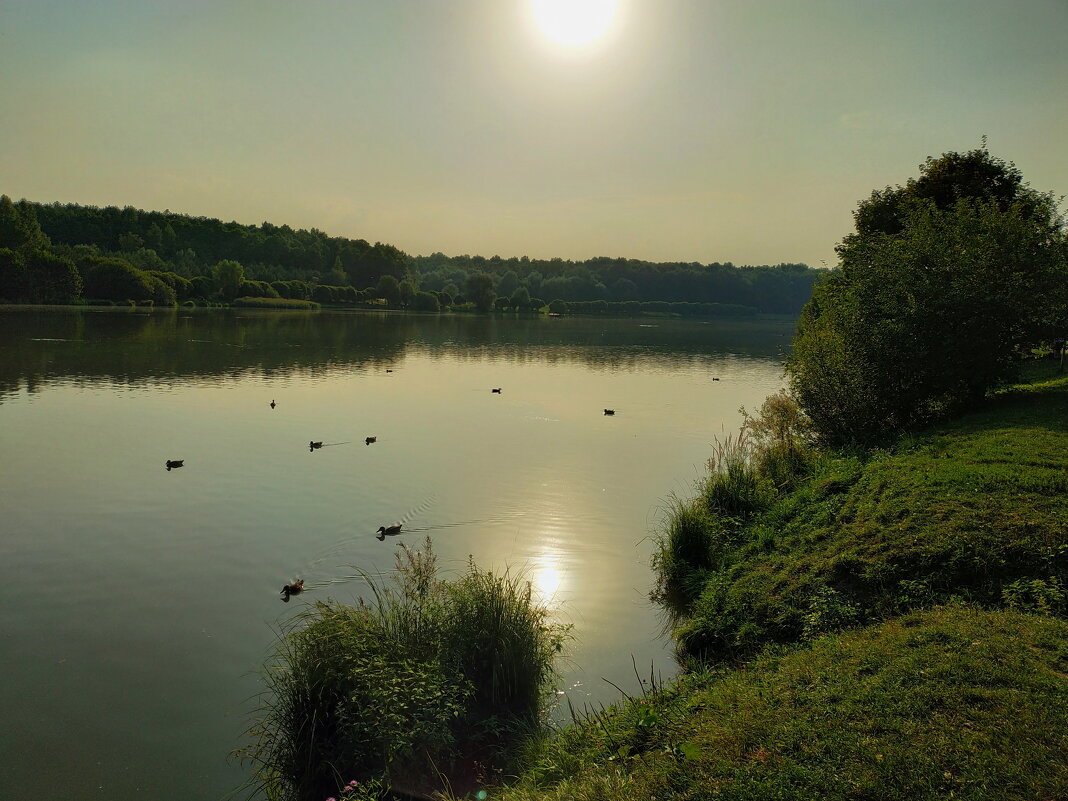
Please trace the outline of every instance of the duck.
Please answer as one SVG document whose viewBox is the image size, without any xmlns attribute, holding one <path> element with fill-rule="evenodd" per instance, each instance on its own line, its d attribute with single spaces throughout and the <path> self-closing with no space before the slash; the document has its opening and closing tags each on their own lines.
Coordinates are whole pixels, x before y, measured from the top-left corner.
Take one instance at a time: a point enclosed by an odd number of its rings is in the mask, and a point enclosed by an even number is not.
<svg viewBox="0 0 1068 801">
<path fill-rule="evenodd" d="M 502 389 L 500 388 L 491 388 L 491 393 L 497 394 L 501 394 Z"/>
<path fill-rule="evenodd" d="M 184 464 L 184 460 L 166 460 L 166 468 L 169 472 L 169 470 L 182 467 Z"/>
<path fill-rule="evenodd" d="M 720 378 L 716 377 L 714 377 L 713 376 L 712 381 L 720 381 Z"/>
<path fill-rule="evenodd" d="M 273 410 L 276 406 L 276 404 L 274 399 L 273 398 L 269 405 Z"/>
<path fill-rule="evenodd" d="M 310 441 L 309 446 L 310 450 L 319 449 L 324 445 L 322 441 L 317 442 L 313 441 Z"/>
<path fill-rule="evenodd" d="M 402 525 L 400 522 L 387 527 L 385 526 L 380 526 L 376 535 L 379 540 L 384 540 L 385 536 L 389 535 L 390 536 L 401 534 Z"/>
<path fill-rule="evenodd" d="M 607 409 L 607 408 L 602 411 L 604 411 L 604 415 L 609 415 L 607 416 L 615 415 L 615 412 L 616 413 L 614 409 Z"/>
<path fill-rule="evenodd" d="M 285 602 L 288 602 L 291 595 L 300 594 L 304 589 L 304 579 L 297 579 L 291 584 L 284 585 L 280 594 L 284 597 L 281 599 Z"/>
<path fill-rule="evenodd" d="M 374 436 L 369 436 L 365 438 L 365 445 L 369 445 L 376 442 L 378 437 Z"/>
</svg>

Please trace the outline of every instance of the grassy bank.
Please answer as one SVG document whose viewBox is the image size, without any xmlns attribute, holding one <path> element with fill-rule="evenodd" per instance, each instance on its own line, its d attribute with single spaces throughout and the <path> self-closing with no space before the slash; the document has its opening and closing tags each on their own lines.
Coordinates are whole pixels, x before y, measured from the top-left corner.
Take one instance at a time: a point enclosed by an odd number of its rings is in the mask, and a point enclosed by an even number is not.
<svg viewBox="0 0 1068 801">
<path fill-rule="evenodd" d="M 954 798 L 978 801 L 1063 798 L 1068 787 L 1068 623 L 1058 618 L 948 607 L 905 616 L 879 626 L 817 638 L 803 647 L 772 649 L 743 668 L 691 674 L 662 690 L 620 705 L 542 745 L 519 783 L 493 796 L 512 801 L 621 801 L 625 799 L 870 799 L 879 801 Z"/>
<path fill-rule="evenodd" d="M 717 563 L 701 572 L 704 588 L 675 634 L 683 654 L 715 659 L 741 658 L 772 642 L 788 643 L 845 626 L 861 625 L 920 608 L 956 601 L 1064 614 L 1068 568 L 1068 378 L 1052 376 L 1050 362 L 1033 367 L 1036 381 L 995 397 L 987 407 L 878 453 L 828 455 L 818 462 L 811 477 L 733 530 L 717 531 Z"/>
<path fill-rule="evenodd" d="M 1068 606 L 1068 381 L 1048 362 L 1029 366 L 1029 382 L 994 397 L 981 409 L 880 451 L 813 455 L 796 482 L 749 475 L 721 453 L 719 478 L 704 485 L 695 499 L 677 502 L 657 563 L 676 592 L 676 642 L 690 672 L 666 687 L 657 687 L 543 739 L 532 747 L 526 769 L 511 786 L 493 795 L 505 799 L 943 799 L 1068 798 Z"/>
</svg>

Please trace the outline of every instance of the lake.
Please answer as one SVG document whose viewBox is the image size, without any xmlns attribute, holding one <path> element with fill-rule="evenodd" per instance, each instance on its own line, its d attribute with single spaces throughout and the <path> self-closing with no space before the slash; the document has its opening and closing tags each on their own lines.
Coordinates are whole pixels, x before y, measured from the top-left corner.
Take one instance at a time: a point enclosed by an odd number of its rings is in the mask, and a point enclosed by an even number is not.
<svg viewBox="0 0 1068 801">
<path fill-rule="evenodd" d="M 351 600 L 367 590 L 356 572 L 388 573 L 400 541 L 415 547 L 429 534 L 444 572 L 460 572 L 470 554 L 483 567 L 524 572 L 561 619 L 575 626 L 558 685 L 575 706 L 609 702 L 640 687 L 633 668 L 669 677 L 675 669 L 661 614 L 648 600 L 654 535 L 671 495 L 690 496 L 715 439 L 738 429 L 741 405 L 752 409 L 782 385 L 782 358 L 794 321 L 687 321 L 662 319 L 524 318 L 343 312 L 299 313 L 228 310 L 54 309 L 0 308 L 0 560 L 6 576 L 0 630 L 5 665 L 0 697 L 0 798 L 220 799 L 244 780 L 250 768 L 227 757 L 240 745 L 261 684 L 256 674 L 286 620 L 316 599 Z M 283 605 L 278 590 L 300 576 L 311 590 Z M 377 527 L 404 520 L 404 534 L 378 541 Z M 181 469 L 165 470 L 167 459 L 185 460 Z"/>
</svg>

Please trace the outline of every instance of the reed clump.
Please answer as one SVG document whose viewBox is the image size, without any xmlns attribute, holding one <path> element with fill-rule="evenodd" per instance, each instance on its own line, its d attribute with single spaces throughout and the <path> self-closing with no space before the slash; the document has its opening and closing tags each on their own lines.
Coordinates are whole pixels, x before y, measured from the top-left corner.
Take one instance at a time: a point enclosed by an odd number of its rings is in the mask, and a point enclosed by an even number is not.
<svg viewBox="0 0 1068 801">
<path fill-rule="evenodd" d="M 232 300 L 231 305 L 237 307 L 275 309 L 316 310 L 322 308 L 318 302 L 296 299 L 262 297 L 240 297 Z"/>
<path fill-rule="evenodd" d="M 565 640 L 568 628 L 552 622 L 547 608 L 533 600 L 529 583 L 520 577 L 481 570 L 471 561 L 465 574 L 454 580 L 440 578 L 429 538 L 421 552 L 401 546 L 392 580 L 368 579 L 372 594 L 351 607 L 333 601 L 314 604 L 280 635 L 276 650 L 262 672 L 267 687 L 250 732 L 252 743 L 241 754 L 255 765 L 254 787 L 272 801 L 301 801 L 328 798 L 352 779 L 425 792 L 445 786 L 460 787 L 476 773 L 506 766 L 517 735 L 538 722 L 554 672 L 553 663 Z"/>
<path fill-rule="evenodd" d="M 729 564 L 734 550 L 744 537 L 742 532 L 751 520 L 768 509 L 812 472 L 816 464 L 816 453 L 811 443 L 807 420 L 795 401 L 783 391 L 767 398 L 755 414 L 742 408 L 743 424 L 739 432 L 716 441 L 707 464 L 707 475 L 697 488 L 697 497 L 688 501 L 673 499 L 652 561 L 657 580 L 652 596 L 677 618 L 686 614 L 713 574 L 723 571 Z"/>
</svg>

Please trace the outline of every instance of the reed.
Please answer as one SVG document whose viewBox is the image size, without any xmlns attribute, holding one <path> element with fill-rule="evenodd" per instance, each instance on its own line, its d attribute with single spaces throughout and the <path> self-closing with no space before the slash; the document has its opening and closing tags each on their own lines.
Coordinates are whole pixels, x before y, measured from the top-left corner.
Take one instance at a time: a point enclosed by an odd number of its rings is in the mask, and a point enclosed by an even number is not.
<svg viewBox="0 0 1068 801">
<path fill-rule="evenodd" d="M 240 753 L 255 766 L 252 788 L 273 801 L 323 800 L 352 780 L 419 785 L 420 778 L 456 775 L 460 784 L 476 753 L 480 764 L 506 759 L 516 736 L 538 720 L 553 672 L 553 659 L 562 648 L 567 628 L 550 622 L 548 610 L 532 599 L 529 583 L 514 576 L 483 571 L 470 561 L 466 574 L 452 580 L 440 579 L 429 538 L 420 552 L 401 546 L 395 574 L 388 580 L 367 576 L 371 595 L 350 607 L 336 602 L 316 602 L 280 635 L 275 652 L 262 671 L 266 689 L 249 733 L 252 743 Z"/>
</svg>

